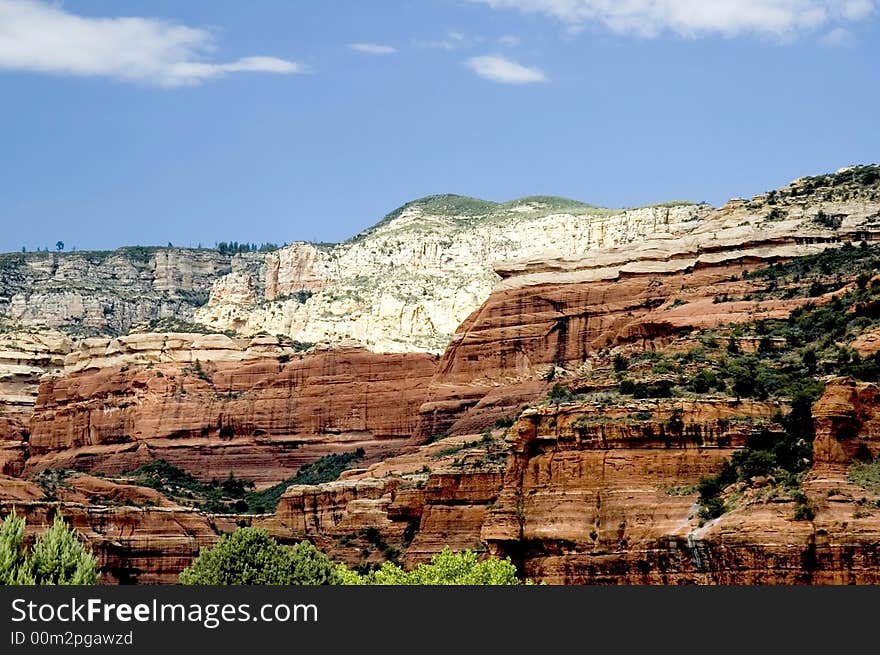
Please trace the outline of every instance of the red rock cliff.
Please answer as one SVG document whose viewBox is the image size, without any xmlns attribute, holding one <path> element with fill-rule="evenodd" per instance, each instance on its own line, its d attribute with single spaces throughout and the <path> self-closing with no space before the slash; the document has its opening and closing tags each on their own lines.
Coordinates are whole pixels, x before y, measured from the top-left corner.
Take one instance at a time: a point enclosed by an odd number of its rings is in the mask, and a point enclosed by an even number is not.
<svg viewBox="0 0 880 655">
<path fill-rule="evenodd" d="M 120 366 L 87 370 L 42 382 L 32 422 L 27 471 L 51 467 L 117 473 L 161 457 L 203 479 L 224 478 L 230 473 L 267 485 L 291 476 L 302 465 L 328 453 L 364 448 L 373 461 L 396 449 L 414 431 L 426 388 L 435 368 L 434 358 L 426 354 L 377 355 L 361 349 L 344 349 L 293 357 L 288 361 L 261 359 L 243 362 L 208 362 L 197 366 L 169 363 L 152 366 Z"/>
</svg>

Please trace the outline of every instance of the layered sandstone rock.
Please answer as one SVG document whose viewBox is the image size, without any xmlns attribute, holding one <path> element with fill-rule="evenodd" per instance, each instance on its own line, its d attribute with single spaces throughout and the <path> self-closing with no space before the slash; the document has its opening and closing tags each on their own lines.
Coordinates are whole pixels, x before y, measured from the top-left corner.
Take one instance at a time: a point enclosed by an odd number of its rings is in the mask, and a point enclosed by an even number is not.
<svg viewBox="0 0 880 655">
<path fill-rule="evenodd" d="M 771 488 L 746 490 L 731 511 L 702 526 L 696 517 L 694 485 L 702 475 L 713 474 L 735 446 L 776 409 L 771 405 L 753 402 L 742 415 L 734 404 L 709 401 L 682 406 L 681 423 L 675 430 L 685 438 L 657 441 L 655 428 L 646 440 L 644 424 L 620 426 L 622 416 L 604 413 L 598 422 L 572 420 L 573 416 L 596 417 L 596 411 L 576 405 L 525 413 L 509 433 L 513 455 L 506 469 L 503 488 L 482 529 L 482 538 L 494 553 L 514 557 L 526 575 L 554 584 L 875 584 L 880 578 L 877 567 L 880 510 L 873 505 L 875 496 L 847 481 L 845 469 L 827 467 L 820 447 L 815 466 L 802 486 L 805 497 L 816 511 L 812 520 L 796 520 L 796 500 Z M 838 392 L 832 387 L 822 401 L 828 407 Z M 817 418 L 817 427 L 822 433 L 823 418 Z M 697 433 L 702 443 L 693 443 Z"/>
<path fill-rule="evenodd" d="M 812 409 L 816 427 L 816 437 L 814 443 L 814 466 L 823 468 L 827 467 L 838 468 L 856 461 L 868 461 L 880 455 L 880 388 L 877 384 L 859 383 L 849 379 L 838 379 L 828 385 L 822 397 Z"/>
<path fill-rule="evenodd" d="M 741 445 L 756 420 L 767 422 L 775 406 L 751 402 L 742 415 L 733 403 L 722 401 L 645 403 L 635 414 L 651 417 L 632 419 L 624 407 L 612 412 L 597 406 L 574 404 L 526 411 L 508 433 L 512 454 L 505 472 L 503 490 L 482 529 L 482 538 L 494 553 L 512 556 L 527 575 L 554 583 L 604 581 L 601 571 L 612 572 L 632 549 L 642 549 L 653 542 L 688 535 L 695 497 L 693 486 L 701 477 L 715 472 L 734 447 Z M 679 423 L 671 423 L 672 409 L 678 409 Z M 749 416 L 751 420 L 740 423 L 729 419 Z"/>
<path fill-rule="evenodd" d="M 71 341 L 62 333 L 52 330 L 0 333 L 0 474 L 14 475 L 22 473 L 27 453 L 27 443 L 30 419 L 37 397 L 40 380 L 48 373 L 59 373 L 63 370 L 65 357 L 72 348 Z"/>
<path fill-rule="evenodd" d="M 880 239 L 880 195 L 876 183 L 865 187 L 849 185 L 839 174 L 824 181 L 799 181 L 773 194 L 730 204 L 691 223 L 684 224 L 673 234 L 657 235 L 627 246 L 600 247 L 584 255 L 543 254 L 494 264 L 502 279 L 484 303 L 459 327 L 443 356 L 422 415 L 422 423 L 414 443 L 422 443 L 431 435 L 448 433 L 458 421 L 470 415 L 491 392 L 494 403 L 504 403 L 505 389 L 515 390 L 507 404 L 540 398 L 539 380 L 587 366 L 596 355 L 615 347 L 661 348 L 694 329 L 769 319 L 784 319 L 799 305 L 826 303 L 840 289 L 817 298 L 753 299 L 752 295 L 764 286 L 761 281 L 748 278 L 744 274 L 770 262 L 819 252 L 848 242 Z M 522 394 L 530 383 L 532 395 Z"/>
<path fill-rule="evenodd" d="M 189 508 L 169 507 L 102 506 L 98 503 L 81 504 L 38 501 L 24 502 L 0 501 L 0 513 L 5 514 L 13 510 L 27 519 L 28 535 L 35 536 L 50 526 L 59 511 L 87 544 L 97 558 L 101 584 L 176 584 L 180 572 L 190 564 L 202 548 L 212 546 L 223 532 L 233 532 L 241 518 L 210 516 Z"/>
<path fill-rule="evenodd" d="M 532 198 L 501 204 L 453 196 L 437 196 L 410 203 L 352 240 L 331 247 L 296 243 L 266 256 L 264 281 L 235 273 L 215 283 L 209 304 L 198 312 L 197 320 L 220 329 L 234 329 L 249 333 L 262 330 L 308 342 L 333 341 L 352 337 L 377 352 L 426 351 L 441 352 L 455 329 L 487 297 L 498 278 L 492 269 L 492 261 L 536 255 L 548 250 L 558 256 L 570 256 L 600 247 L 631 243 L 650 236 L 675 234 L 696 222 L 709 210 L 704 206 L 681 205 L 627 210 L 608 210 L 554 198 Z"/>
<path fill-rule="evenodd" d="M 260 519 L 259 523 L 281 540 L 309 539 L 336 558 L 355 566 L 377 565 L 388 559 L 397 560 L 409 566 L 428 559 L 448 545 L 458 550 L 469 548 L 481 549 L 480 532 L 486 512 L 500 492 L 505 454 L 499 444 L 477 435 L 462 435 L 441 440 L 384 460 L 364 469 L 347 471 L 339 481 L 313 486 L 292 486 L 282 497 L 275 516 Z"/>
<path fill-rule="evenodd" d="M 114 252 L 18 253 L 3 255 L 0 264 L 0 321 L 19 327 L 57 328 L 73 336 L 114 335 L 123 334 L 140 324 L 163 318 L 192 321 L 195 308 L 207 302 L 210 285 L 222 276 L 233 271 L 232 257 L 213 250 L 169 248 L 138 248 L 121 248 Z M 260 254 L 237 256 L 237 269 L 245 269 L 258 278 L 261 267 Z"/>
<path fill-rule="evenodd" d="M 434 357 L 426 354 L 376 355 L 357 348 L 330 349 L 308 354 L 297 354 L 264 337 L 239 347 L 227 337 L 191 335 L 141 335 L 105 342 L 88 341 L 82 350 L 68 357 L 71 375 L 44 380 L 30 428 L 28 472 L 54 467 L 113 473 L 126 471 L 160 457 L 204 480 L 234 476 L 268 486 L 293 475 L 299 467 L 329 453 L 364 449 L 370 462 L 394 452 L 416 428 L 418 410 L 435 367 Z"/>
<path fill-rule="evenodd" d="M 2 422 L 4 471 L 31 475 L 51 467 L 115 474 L 160 457 L 207 480 L 233 474 L 268 486 L 323 454 L 366 448 L 366 462 L 334 483 L 287 489 L 274 515 L 239 517 L 234 520 L 263 526 L 286 544 L 305 537 L 352 565 L 374 565 L 391 558 L 412 566 L 448 545 L 512 556 L 526 576 L 552 583 L 865 583 L 879 580 L 880 512 L 875 495 L 846 479 L 851 461 L 880 455 L 875 436 L 876 386 L 833 380 L 816 408 L 815 462 L 798 500 L 769 479 L 737 483 L 724 491 L 731 511 L 701 526 L 694 484 L 713 473 L 754 430 L 780 430 L 770 418 L 785 405 L 708 396 L 638 401 L 613 392 L 618 383 L 609 364 L 612 351 L 683 348 L 681 335 L 698 328 L 787 316 L 805 298 L 753 300 L 762 283 L 742 275 L 758 266 L 880 236 L 880 190 L 851 184 L 844 172 L 713 210 L 683 206 L 616 212 L 540 198 L 500 205 L 444 196 L 413 203 L 359 237 L 335 248 L 298 243 L 275 253 L 233 260 L 228 275 L 214 280 L 211 301 L 196 318 L 247 333 L 261 329 L 310 342 L 355 337 L 374 350 L 441 350 L 458 321 L 468 314 L 439 363 L 427 354 L 380 355 L 352 346 L 299 353 L 290 340 L 190 334 L 147 334 L 85 340 L 64 358 L 64 370 L 42 379 L 34 419 Z M 110 581 L 172 581 L 197 551 L 236 525 L 232 518 L 208 516 L 102 476 L 74 475 L 52 493 L 99 552 Z M 25 506 L 40 527 L 57 507 L 30 482 L 0 478 L 5 503 Z M 582 395 L 574 402 L 548 402 L 548 390 L 559 381 Z M 155 278 L 163 295 L 190 283 L 169 270 Z M 815 509 L 812 520 L 795 520 L 796 505 L 806 502 Z M 608 374 L 585 375 L 595 367 L 609 367 Z M 871 334 L 858 349 L 872 353 Z M 821 304 L 843 288 L 809 301 Z"/>
<path fill-rule="evenodd" d="M 190 564 L 201 548 L 213 545 L 222 533 L 234 530 L 237 523 L 249 523 L 250 517 L 210 516 L 192 509 L 179 506 L 152 489 L 97 478 L 81 474 L 71 474 L 40 486 L 33 482 L 0 476 L 0 517 L 12 511 L 26 519 L 28 539 L 32 539 L 46 530 L 58 512 L 87 544 L 97 558 L 101 584 L 175 584 L 181 570 Z"/>
</svg>

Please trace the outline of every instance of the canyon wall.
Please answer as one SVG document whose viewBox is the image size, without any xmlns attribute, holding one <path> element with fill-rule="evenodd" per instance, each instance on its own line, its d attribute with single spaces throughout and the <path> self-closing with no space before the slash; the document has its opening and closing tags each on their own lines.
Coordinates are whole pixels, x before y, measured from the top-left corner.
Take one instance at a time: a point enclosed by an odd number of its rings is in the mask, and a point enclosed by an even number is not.
<svg viewBox="0 0 880 655">
<path fill-rule="evenodd" d="M 707 211 L 707 206 L 686 204 L 627 210 L 607 210 L 556 198 L 531 198 L 500 204 L 453 196 L 437 196 L 409 203 L 369 230 L 344 243 L 331 246 L 297 243 L 266 255 L 265 280 L 235 273 L 215 282 L 209 303 L 197 312 L 197 321 L 218 329 L 233 329 L 246 333 L 261 331 L 286 335 L 307 343 L 355 339 L 377 352 L 428 351 L 441 353 L 458 325 L 487 298 L 498 279 L 492 268 L 493 261 L 537 255 L 548 250 L 563 257 L 603 247 L 636 242 L 650 236 L 679 233 L 692 227 Z"/>
<path fill-rule="evenodd" d="M 209 303 L 191 314 L 194 320 L 243 334 L 150 333 L 70 339 L 62 333 L 17 331 L 0 343 L 0 505 L 26 513 L 38 531 L 60 507 L 96 549 L 109 582 L 170 582 L 202 547 L 239 524 L 263 526 L 285 544 L 307 537 L 335 558 L 367 568 L 392 559 L 410 566 L 428 559 L 446 545 L 511 557 L 527 577 L 555 584 L 760 584 L 880 582 L 880 497 L 847 475 L 854 464 L 877 457 L 877 385 L 831 377 L 813 411 L 816 436 L 811 467 L 798 482 L 799 500 L 769 475 L 727 486 L 725 511 L 714 519 L 701 515 L 697 485 L 758 434 L 781 435 L 788 398 L 747 399 L 732 393 L 682 391 L 677 397 L 641 398 L 622 393 L 614 356 L 673 355 L 693 351 L 701 331 L 720 329 L 738 350 L 732 326 L 785 318 L 797 308 L 822 306 L 872 280 L 843 275 L 836 286 L 803 293 L 807 278 L 765 294 L 767 284 L 749 274 L 757 268 L 880 237 L 880 176 L 859 187 L 846 171 L 823 178 L 808 178 L 750 200 L 735 200 L 719 210 L 681 205 L 615 212 L 548 199 L 529 199 L 501 205 L 446 196 L 411 203 L 359 237 L 335 247 L 295 244 L 273 253 L 234 258 L 201 280 L 213 287 Z M 208 515 L 112 477 L 160 457 L 205 481 L 235 476 L 266 487 L 291 477 L 304 463 L 363 447 L 365 460 L 332 483 L 288 487 L 273 515 Z M 876 334 L 866 330 L 853 342 L 865 358 L 875 353 Z M 61 484 L 46 485 L 60 469 L 74 469 Z M 645 376 L 669 376 L 646 362 Z M 68 309 L 56 323 L 70 334 Z"/>
<path fill-rule="evenodd" d="M 257 254 L 232 257 L 207 249 L 155 248 L 131 247 L 111 252 L 29 253 L 13 253 L 0 256 L 0 327 L 22 328 L 31 327 L 58 329 L 74 337 L 127 334 L 133 327 L 159 320 L 192 321 L 197 307 L 206 303 L 211 285 L 223 276 L 236 270 L 247 270 L 258 277 L 262 264 Z"/>
<path fill-rule="evenodd" d="M 395 451 L 415 430 L 417 411 L 435 369 L 434 356 L 420 353 L 380 356 L 359 348 L 336 348 L 301 355 L 272 337 L 236 341 L 222 335 L 146 334 L 113 339 L 91 339 L 67 357 L 68 375 L 43 380 L 30 427 L 28 473 L 55 467 L 117 474 L 162 458 L 204 480 L 234 476 L 267 486 L 292 476 L 299 467 L 329 453 L 365 449 L 369 462 Z"/>
</svg>

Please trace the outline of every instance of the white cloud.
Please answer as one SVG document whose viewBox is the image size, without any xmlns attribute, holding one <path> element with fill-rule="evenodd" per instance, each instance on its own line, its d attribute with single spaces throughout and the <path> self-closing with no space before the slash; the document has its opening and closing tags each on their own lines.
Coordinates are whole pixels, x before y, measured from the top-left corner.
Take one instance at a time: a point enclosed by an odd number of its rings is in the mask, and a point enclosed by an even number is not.
<svg viewBox="0 0 880 655">
<path fill-rule="evenodd" d="M 521 39 L 517 36 L 513 35 L 505 35 L 498 38 L 498 42 L 502 47 L 512 48 L 517 47 L 521 43 Z"/>
<path fill-rule="evenodd" d="M 352 50 L 365 54 L 376 55 L 388 55 L 396 53 L 396 48 L 388 45 L 372 43 L 358 42 L 360 43 L 351 43 L 348 47 Z"/>
<path fill-rule="evenodd" d="M 209 31 L 153 19 L 138 17 L 100 18 L 82 17 L 40 0 L 0 0 L 0 69 L 81 76 L 103 76 L 125 81 L 151 84 L 166 87 L 194 85 L 232 73 L 253 72 L 284 74 L 305 73 L 303 64 L 274 57 L 252 56 L 225 63 L 204 62 L 204 57 L 215 48 L 214 38 Z"/>
<path fill-rule="evenodd" d="M 853 44 L 855 39 L 852 33 L 847 29 L 838 27 L 830 31 L 821 37 L 822 44 L 833 47 L 846 46 Z"/>
<path fill-rule="evenodd" d="M 841 12 L 844 18 L 855 21 L 864 19 L 871 15 L 875 9 L 875 0 L 848 0 L 843 3 Z"/>
<path fill-rule="evenodd" d="M 415 45 L 425 48 L 438 49 L 450 51 L 473 47 L 476 43 L 482 43 L 485 39 L 480 36 L 469 36 L 461 32 L 455 31 L 448 31 L 442 39 L 430 41 L 414 41 Z"/>
<path fill-rule="evenodd" d="M 507 84 L 526 84 L 544 82 L 548 80 L 543 71 L 537 68 L 527 67 L 504 57 L 496 55 L 487 55 L 468 59 L 465 63 L 468 68 L 481 77 L 495 82 Z"/>
<path fill-rule="evenodd" d="M 598 23 L 616 33 L 627 33 L 650 37 L 669 31 L 682 36 L 701 36 L 713 34 L 732 36 L 755 34 L 783 38 L 790 38 L 844 21 L 854 21 L 866 19 L 876 11 L 878 0 L 469 0 L 501 9 L 514 8 L 525 12 L 542 13 L 557 18 L 575 28 L 591 23 Z"/>
</svg>

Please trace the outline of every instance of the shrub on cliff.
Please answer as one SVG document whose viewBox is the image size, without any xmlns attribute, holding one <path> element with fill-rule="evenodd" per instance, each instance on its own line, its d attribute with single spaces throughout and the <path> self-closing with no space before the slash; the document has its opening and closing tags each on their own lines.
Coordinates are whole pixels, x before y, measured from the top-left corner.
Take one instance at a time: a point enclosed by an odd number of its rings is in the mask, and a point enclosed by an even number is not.
<svg viewBox="0 0 880 655">
<path fill-rule="evenodd" d="M 557 383 L 552 388 L 548 394 L 547 400 L 552 403 L 558 405 L 562 403 L 571 401 L 574 397 L 571 391 L 567 388 Z"/>
<path fill-rule="evenodd" d="M 24 544 L 25 520 L 12 512 L 4 521 L 0 529 L 0 584 L 7 585 L 92 585 L 98 582 L 97 561 L 81 541 L 75 531 L 66 526 L 60 514 L 56 516 L 52 526 L 46 533 L 37 538 L 29 554 Z"/>
<path fill-rule="evenodd" d="M 240 528 L 231 534 L 222 536 L 214 547 L 203 549 L 192 565 L 180 574 L 180 583 L 184 585 L 324 585 L 341 583 L 337 566 L 325 555 L 308 542 L 304 541 L 292 547 L 281 545 L 264 530 L 255 528 Z"/>
</svg>

